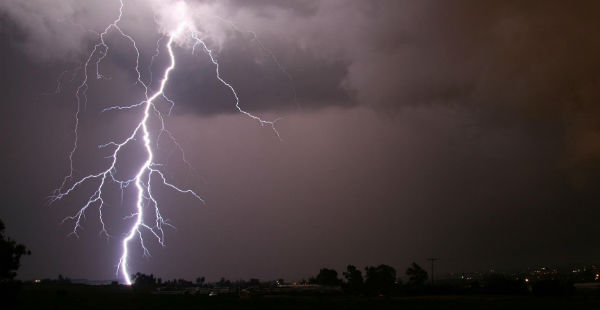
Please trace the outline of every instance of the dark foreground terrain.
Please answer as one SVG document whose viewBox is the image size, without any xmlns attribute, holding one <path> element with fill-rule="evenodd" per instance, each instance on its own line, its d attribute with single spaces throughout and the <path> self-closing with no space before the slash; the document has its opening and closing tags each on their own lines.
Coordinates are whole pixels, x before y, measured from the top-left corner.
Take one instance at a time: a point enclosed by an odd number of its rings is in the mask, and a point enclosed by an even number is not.
<svg viewBox="0 0 600 310">
<path fill-rule="evenodd" d="M 216 296 L 185 294 L 160 294 L 137 292 L 132 291 L 130 287 L 117 286 L 57 285 L 50 286 L 38 285 L 24 285 L 7 296 L 5 289 L 1 308 L 28 309 L 189 309 L 305 309 L 309 308 L 322 309 L 600 309 L 600 297 L 597 293 L 557 297 L 553 296 L 511 295 L 427 295 L 423 296 L 373 297 L 338 295 L 270 295 L 254 296 L 222 295 Z"/>
</svg>

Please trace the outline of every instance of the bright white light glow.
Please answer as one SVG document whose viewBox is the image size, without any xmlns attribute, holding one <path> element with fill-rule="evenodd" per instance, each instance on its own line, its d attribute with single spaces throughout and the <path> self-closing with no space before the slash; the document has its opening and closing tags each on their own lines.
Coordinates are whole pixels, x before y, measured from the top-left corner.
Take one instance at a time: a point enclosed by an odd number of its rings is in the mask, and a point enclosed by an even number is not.
<svg viewBox="0 0 600 310">
<path fill-rule="evenodd" d="M 134 220 L 121 242 L 122 251 L 117 267 L 117 272 L 127 285 L 132 283 L 130 271 L 130 249 L 133 241 L 138 241 L 145 255 L 150 255 L 142 236 L 142 231 L 148 231 L 164 246 L 164 225 L 171 226 L 161 216 L 159 205 L 151 186 L 156 179 L 166 186 L 178 192 L 191 195 L 202 203 L 203 199 L 191 189 L 183 189 L 167 181 L 159 163 L 155 162 L 154 141 L 149 130 L 149 120 L 154 116 L 162 123 L 160 135 L 165 134 L 180 148 L 180 146 L 169 131 L 165 129 L 163 116 L 155 105 L 155 99 L 163 98 L 173 105 L 173 101 L 167 98 L 164 91 L 172 71 L 176 69 L 176 56 L 173 50 L 173 45 L 177 39 L 193 41 L 192 53 L 199 47 L 208 55 L 215 69 L 216 78 L 231 91 L 236 109 L 242 114 L 256 121 L 263 126 L 268 125 L 279 138 L 274 121 L 265 120 L 242 109 L 238 95 L 233 86 L 222 78 L 219 71 L 219 64 L 212 51 L 202 39 L 196 28 L 187 16 L 187 8 L 185 2 L 177 1 L 172 9 L 177 20 L 177 28 L 168 34 L 165 46 L 169 57 L 169 65 L 163 72 L 158 89 L 152 91 L 147 84 L 143 82 L 139 68 L 140 52 L 133 37 L 124 32 L 119 25 L 123 15 L 124 1 L 120 0 L 120 6 L 117 18 L 99 34 L 99 39 L 86 59 L 82 67 L 83 79 L 75 94 L 76 102 L 74 142 L 69 154 L 69 172 L 52 197 L 52 201 L 60 200 L 75 191 L 85 183 L 97 181 L 98 185 L 82 207 L 73 215 L 66 217 L 63 221 L 73 220 L 74 224 L 72 234 L 76 235 L 81 226 L 81 221 L 88 209 L 94 206 L 98 208 L 102 234 L 109 237 L 102 212 L 105 205 L 103 193 L 105 185 L 109 182 L 117 183 L 122 190 L 133 184 L 137 194 L 134 211 L 126 220 Z M 99 69 L 101 63 L 108 54 L 109 48 L 105 38 L 110 31 L 115 31 L 131 43 L 136 52 L 135 70 L 137 74 L 137 83 L 142 86 L 145 92 L 145 100 L 129 105 L 108 107 L 103 112 L 126 109 L 140 110 L 140 117 L 134 128 L 123 141 L 111 141 L 97 147 L 112 149 L 110 164 L 106 169 L 75 180 L 73 159 L 78 147 L 79 116 L 83 106 L 87 103 L 89 68 L 95 68 L 97 80 L 104 78 Z M 143 142 L 144 157 L 140 158 L 139 167 L 134 178 L 126 180 L 117 178 L 115 168 L 119 160 L 119 155 L 125 146 L 139 139 Z M 155 223 L 145 223 L 144 217 L 145 212 L 153 212 Z"/>
</svg>

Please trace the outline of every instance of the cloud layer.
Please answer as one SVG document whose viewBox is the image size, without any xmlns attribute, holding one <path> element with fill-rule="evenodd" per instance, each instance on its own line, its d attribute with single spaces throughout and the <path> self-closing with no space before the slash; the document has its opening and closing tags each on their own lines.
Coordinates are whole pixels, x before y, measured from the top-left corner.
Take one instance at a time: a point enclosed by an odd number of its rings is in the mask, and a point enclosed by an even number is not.
<svg viewBox="0 0 600 310">
<path fill-rule="evenodd" d="M 191 174 L 168 159 L 174 177 L 196 189 L 210 202 L 206 209 L 199 209 L 183 197 L 170 197 L 166 213 L 178 227 L 177 237 L 169 239 L 169 252 L 153 248 L 154 260 L 139 264 L 139 270 L 159 270 L 168 276 L 186 276 L 206 267 L 209 277 L 304 277 L 326 264 L 335 266 L 389 263 L 401 268 L 412 261 L 438 255 L 444 259 L 442 271 L 470 270 L 491 263 L 514 267 L 546 261 L 559 262 L 583 261 L 598 255 L 597 247 L 590 247 L 598 233 L 600 157 L 600 73 L 599 5 L 597 1 L 490 2 L 472 1 L 187 1 L 188 11 L 178 12 L 178 1 L 127 1 L 121 26 L 139 42 L 144 79 L 150 79 L 149 65 L 158 40 L 181 18 L 192 19 L 220 60 L 223 76 L 237 88 L 244 107 L 256 114 L 286 116 L 279 124 L 285 142 L 278 142 L 271 132 L 234 113 L 231 94 L 213 77 L 214 68 L 205 54 L 192 52 L 185 44 L 177 46 L 178 64 L 166 93 L 178 103 L 168 122 L 198 170 Z M 80 78 L 78 66 L 101 30 L 115 18 L 119 1 L 8 1 L 0 3 L 2 17 L 0 63 L 4 69 L 0 78 L 6 106 L 0 123 L 7 151 L 0 154 L 0 162 L 13 163 L 3 173 L 4 197 L 19 207 L 2 209 L 2 216 L 18 226 L 14 237 L 45 253 L 27 268 L 29 275 L 54 272 L 57 265 L 75 275 L 109 278 L 114 270 L 107 262 L 117 256 L 109 245 L 74 241 L 68 245 L 56 231 L 63 211 L 34 209 L 62 175 L 72 135 L 73 92 Z M 132 68 L 133 52 L 130 44 L 112 32 L 107 38 L 112 48 L 99 70 L 111 80 L 90 80 L 89 102 L 82 116 L 82 146 L 75 160 L 82 173 L 97 168 L 97 143 L 119 134 L 133 114 L 100 114 L 105 106 L 135 102 L 142 96 Z M 152 66 L 154 79 L 166 65 L 164 47 Z M 61 247 L 81 263 L 72 267 L 51 247 Z M 53 90 L 58 76 L 61 93 L 39 96 L 40 90 Z M 32 233 L 38 229 L 56 238 L 47 242 Z M 90 222 L 88 240 L 97 233 Z M 89 266 L 107 266 L 103 271 L 92 270 Z"/>
</svg>

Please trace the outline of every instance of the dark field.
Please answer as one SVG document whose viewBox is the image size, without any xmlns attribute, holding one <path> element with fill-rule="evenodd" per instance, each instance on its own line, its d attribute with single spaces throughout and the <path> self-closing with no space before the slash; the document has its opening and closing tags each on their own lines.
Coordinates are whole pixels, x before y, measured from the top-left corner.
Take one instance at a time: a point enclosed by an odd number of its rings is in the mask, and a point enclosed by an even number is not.
<svg viewBox="0 0 600 310">
<path fill-rule="evenodd" d="M 57 285 L 50 286 L 38 285 L 23 285 L 17 292 L 4 297 L 4 304 L 8 303 L 10 308 L 23 309 L 190 309 L 304 309 L 308 308 L 325 309 L 490 309 L 600 309 L 600 297 L 596 294 L 578 294 L 571 296 L 555 297 L 551 296 L 539 297 L 528 295 L 455 295 L 376 297 L 357 297 L 342 295 L 270 295 L 241 297 L 234 295 L 209 296 L 205 295 L 162 295 L 134 292 L 128 287 L 117 286 Z"/>
</svg>

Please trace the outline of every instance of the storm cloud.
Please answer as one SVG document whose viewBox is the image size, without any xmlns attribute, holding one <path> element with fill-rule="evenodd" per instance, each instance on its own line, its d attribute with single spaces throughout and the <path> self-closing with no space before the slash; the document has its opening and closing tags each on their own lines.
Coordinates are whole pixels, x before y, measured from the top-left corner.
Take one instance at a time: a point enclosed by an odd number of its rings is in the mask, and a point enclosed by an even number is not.
<svg viewBox="0 0 600 310">
<path fill-rule="evenodd" d="M 192 18 L 219 59 L 222 76 L 237 88 L 243 108 L 270 119 L 284 117 L 277 124 L 284 141 L 277 140 L 271 131 L 237 114 L 230 91 L 215 79 L 214 67 L 206 55 L 183 44 L 177 45 L 178 65 L 165 92 L 177 103 L 167 123 L 195 168 L 190 172 L 177 164 L 177 152 L 164 151 L 173 178 L 199 191 L 208 203 L 200 208 L 185 197 L 169 194 L 165 213 L 179 229 L 167 232 L 169 249 L 152 248 L 153 259 L 136 262 L 138 270 L 188 278 L 203 274 L 214 280 L 220 276 L 298 279 L 309 276 L 321 267 L 387 263 L 399 268 L 431 256 L 440 257 L 441 271 L 471 270 L 491 266 L 517 267 L 530 264 L 558 264 L 589 261 L 600 255 L 597 247 L 589 247 L 598 233 L 600 164 L 600 35 L 599 3 L 595 1 L 501 1 L 188 1 Z M 66 213 L 79 205 L 77 199 L 50 209 L 41 207 L 64 173 L 72 136 L 73 94 L 81 77 L 80 65 L 96 41 L 98 32 L 115 19 L 119 1 L 8 1 L 0 2 L 2 42 L 0 88 L 4 94 L 1 143 L 7 147 L 0 157 L 5 166 L 2 194 L 8 201 L 0 211 L 12 236 L 30 246 L 34 253 L 24 264 L 22 277 L 55 276 L 55 270 L 77 277 L 111 278 L 117 242 L 99 239 L 92 215 L 80 239 L 65 238 L 71 227 L 59 224 Z M 99 70 L 110 79 L 90 80 L 89 101 L 82 115 L 82 147 L 75 160 L 81 174 L 99 168 L 97 144 L 119 135 L 136 113 L 99 113 L 106 106 L 135 102 L 143 95 L 135 80 L 133 47 L 113 31 L 107 36 L 111 49 Z M 169 10 L 177 1 L 127 1 L 121 26 L 138 41 L 145 82 L 157 77 L 167 64 L 164 45 L 148 70 L 159 40 L 169 31 L 175 15 Z"/>
<path fill-rule="evenodd" d="M 547 112 L 585 106 L 594 101 L 600 44 L 592 32 L 600 23 L 594 13 L 595 2 L 568 4 L 557 1 L 526 3 L 515 1 L 487 4 L 470 1 L 437 2 L 391 1 L 360 2 L 307 0 L 281 3 L 276 1 L 190 1 L 190 16 L 217 50 L 225 75 L 251 96 L 250 108 L 257 110 L 285 109 L 290 107 L 292 84 L 297 88 L 297 100 L 310 107 L 318 102 L 320 106 L 352 102 L 379 107 L 397 109 L 407 105 L 436 104 L 489 105 L 523 114 L 538 114 L 537 107 Z M 98 32 L 115 18 L 117 3 L 69 1 L 63 0 L 50 4 L 46 1 L 4 1 L 2 9 L 25 32 L 21 43 L 33 58 L 74 61 L 73 55 L 86 56 L 94 32 Z M 140 42 L 145 63 L 153 55 L 157 34 L 165 34 L 172 22 L 168 8 L 178 1 L 128 1 L 122 27 Z M 210 64 L 189 55 L 183 55 L 186 63 L 176 76 L 182 80 L 198 78 L 196 73 L 210 68 Z M 197 92 L 207 93 L 216 86 L 198 82 Z M 124 51 L 116 49 L 113 53 L 131 53 L 130 48 Z M 191 102 L 184 102 L 201 110 L 201 105 Z M 206 110 L 216 112 L 221 110 L 214 107 Z"/>
</svg>

